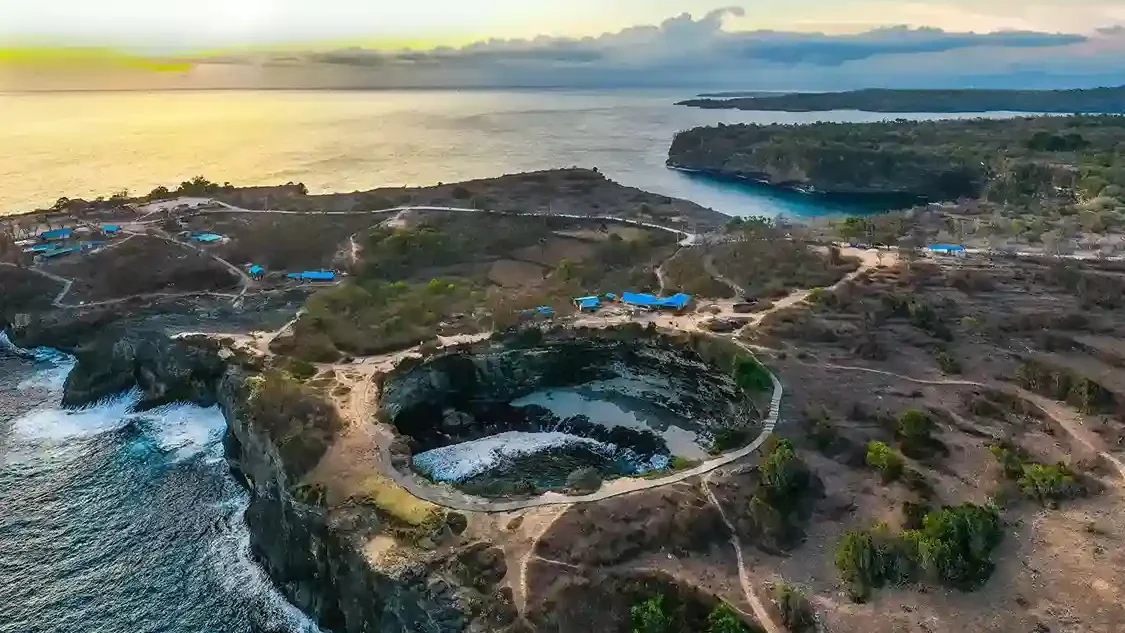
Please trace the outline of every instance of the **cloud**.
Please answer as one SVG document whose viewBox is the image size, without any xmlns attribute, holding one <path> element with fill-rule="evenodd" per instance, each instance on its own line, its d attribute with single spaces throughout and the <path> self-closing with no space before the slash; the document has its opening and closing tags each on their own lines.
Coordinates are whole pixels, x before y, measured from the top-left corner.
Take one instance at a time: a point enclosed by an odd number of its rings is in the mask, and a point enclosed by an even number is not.
<svg viewBox="0 0 1125 633">
<path fill-rule="evenodd" d="M 357 48 L 312 52 L 259 53 L 197 60 L 196 71 L 185 75 L 180 83 L 194 87 L 346 88 L 456 88 L 515 87 L 537 88 L 668 87 L 698 89 L 828 90 L 867 87 L 1079 87 L 1125 83 L 1125 27 L 1109 24 L 1087 35 L 1016 30 L 979 33 L 896 26 L 847 35 L 774 31 L 733 31 L 728 27 L 745 12 L 739 7 L 725 7 L 696 18 L 684 12 L 657 25 L 636 26 L 598 36 L 575 38 L 542 36 L 530 39 L 490 39 L 459 47 L 441 47 L 430 50 L 385 51 Z"/>
</svg>

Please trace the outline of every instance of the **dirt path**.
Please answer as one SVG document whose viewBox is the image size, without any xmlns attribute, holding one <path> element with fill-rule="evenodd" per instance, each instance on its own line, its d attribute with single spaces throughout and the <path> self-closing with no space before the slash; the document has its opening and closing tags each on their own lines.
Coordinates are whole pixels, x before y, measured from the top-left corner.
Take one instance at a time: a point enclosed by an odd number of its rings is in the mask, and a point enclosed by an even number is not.
<svg viewBox="0 0 1125 633">
<path fill-rule="evenodd" d="M 743 297 L 747 294 L 745 289 L 720 273 L 714 265 L 714 255 L 708 255 L 703 258 L 703 264 L 704 270 L 716 280 L 732 289 L 738 297 Z"/>
<path fill-rule="evenodd" d="M 1009 383 L 988 384 L 974 381 L 944 379 L 936 380 L 920 379 L 892 372 L 856 366 L 829 364 L 822 364 L 817 367 L 847 371 L 856 371 L 876 374 L 918 384 L 938 386 L 963 386 L 994 389 L 1006 392 L 1033 404 L 1045 412 L 1065 430 L 1070 437 L 1091 452 L 1096 454 L 1117 470 L 1123 481 L 1125 481 L 1125 462 L 1108 451 L 1099 437 L 1085 426 L 1081 414 L 1067 406 Z"/>
<path fill-rule="evenodd" d="M 720 502 L 714 494 L 709 485 L 710 474 L 702 479 L 701 485 L 708 498 L 719 512 L 722 520 L 730 532 L 730 542 L 735 551 L 739 578 L 745 599 L 752 609 L 755 617 L 768 633 L 784 633 L 782 628 L 775 624 L 764 604 L 755 591 L 751 581 L 749 572 L 744 561 L 743 548 L 735 527 L 727 515 Z"/>
</svg>

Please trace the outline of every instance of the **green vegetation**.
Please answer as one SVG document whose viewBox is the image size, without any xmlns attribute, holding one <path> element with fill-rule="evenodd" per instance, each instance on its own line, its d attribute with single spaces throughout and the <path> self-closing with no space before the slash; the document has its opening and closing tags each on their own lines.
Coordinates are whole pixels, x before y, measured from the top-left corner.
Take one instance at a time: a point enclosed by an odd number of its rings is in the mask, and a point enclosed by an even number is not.
<svg viewBox="0 0 1125 633">
<path fill-rule="evenodd" d="M 921 411 L 912 409 L 904 412 L 900 418 L 897 433 L 903 453 L 914 458 L 923 458 L 931 455 L 942 448 L 941 442 L 934 436 L 937 426 L 931 418 Z"/>
<path fill-rule="evenodd" d="M 880 472 L 884 482 L 888 483 L 896 480 L 902 475 L 904 467 L 903 458 L 889 446 L 883 442 L 877 441 L 872 441 L 867 444 L 865 462 L 869 468 L 873 468 Z"/>
<path fill-rule="evenodd" d="M 747 445 L 751 439 L 751 435 L 748 429 L 735 427 L 726 427 L 718 430 L 715 434 L 711 450 L 716 453 L 722 453 L 741 448 Z"/>
<path fill-rule="evenodd" d="M 760 483 L 750 502 L 749 515 L 757 530 L 767 543 L 778 548 L 787 549 L 796 545 L 804 535 L 803 522 L 807 517 L 810 496 L 814 491 L 815 477 L 805 462 L 798 457 L 791 442 L 787 439 L 779 439 L 768 451 L 759 467 Z"/>
<path fill-rule="evenodd" d="M 1084 116 L 924 121 L 896 121 L 873 123 L 821 123 L 806 125 L 735 125 L 694 129 L 678 134 L 669 152 L 672 164 L 762 179 L 775 183 L 792 183 L 814 187 L 817 191 L 870 196 L 900 196 L 907 207 L 912 197 L 935 201 L 978 199 L 1001 205 L 1068 207 L 1076 211 L 1094 209 L 1085 203 L 1112 197 L 1097 208 L 1115 209 L 1123 206 L 1120 197 L 1125 180 L 1125 120 L 1118 116 Z"/>
<path fill-rule="evenodd" d="M 633 606 L 630 612 L 632 633 L 758 633 L 761 628 L 748 626 L 738 614 L 724 602 L 717 603 L 703 622 L 692 622 L 683 605 L 673 606 L 662 593 L 648 597 Z"/>
<path fill-rule="evenodd" d="M 739 387 L 749 393 L 772 392 L 773 382 L 768 369 L 752 356 L 743 356 L 736 361 L 734 372 L 734 378 Z"/>
<path fill-rule="evenodd" d="M 1058 90 L 1002 90 L 970 89 L 950 90 L 874 89 L 829 93 L 801 93 L 761 96 L 740 96 L 736 93 L 730 94 L 736 98 L 724 99 L 707 98 L 687 100 L 677 105 L 711 109 L 734 109 L 764 111 L 809 112 L 843 110 L 857 110 L 870 112 L 899 113 L 934 112 L 939 113 L 1016 112 L 1030 112 L 1064 114 L 1084 113 L 1089 114 L 1125 114 L 1125 87 L 1109 88 Z"/>
<path fill-rule="evenodd" d="M 944 375 L 958 375 L 962 373 L 962 366 L 959 360 L 948 350 L 944 348 L 938 348 L 934 350 L 934 357 Z"/>
<path fill-rule="evenodd" d="M 775 598 L 780 614 L 782 623 L 790 633 L 816 633 L 817 627 L 816 623 L 815 610 L 805 594 L 798 587 L 786 582 L 781 582 L 775 590 Z"/>
<path fill-rule="evenodd" d="M 1015 382 L 1025 389 L 1053 399 L 1066 402 L 1085 414 L 1114 413 L 1118 407 L 1114 394 L 1098 383 L 1084 376 L 1076 374 L 1066 369 L 1048 366 L 1044 363 L 1033 360 L 1026 360 L 1016 371 Z"/>
<path fill-rule="evenodd" d="M 870 529 L 848 531 L 837 545 L 835 555 L 836 566 L 855 599 L 862 600 L 870 595 L 871 590 L 886 586 L 903 584 L 925 577 L 947 586 L 966 591 L 977 589 L 990 577 L 994 566 L 990 555 L 1002 538 L 999 513 L 995 508 L 965 504 L 958 506 L 949 506 L 927 513 L 920 529 L 894 533 L 885 525 L 878 525 Z"/>
<path fill-rule="evenodd" d="M 776 226 L 771 219 L 749 218 L 728 224 L 728 231 L 736 233 L 738 240 L 709 247 L 706 254 L 712 261 L 716 271 L 739 286 L 749 299 L 770 299 L 784 296 L 794 289 L 831 287 L 860 266 L 858 260 L 840 257 L 839 251 L 830 251 L 826 256 L 811 249 L 803 241 L 789 238 L 790 228 Z M 679 278 L 671 278 L 674 283 L 680 283 Z"/>
<path fill-rule="evenodd" d="M 307 302 L 306 313 L 297 324 L 292 338 L 275 341 L 276 351 L 313 361 L 332 361 L 342 352 L 359 355 L 370 355 L 413 346 L 434 338 L 441 323 L 455 313 L 471 311 L 480 295 L 471 282 L 461 279 L 433 279 L 427 283 L 352 281 L 317 292 Z M 480 329 L 473 322 L 463 326 L 471 331 Z"/>
<path fill-rule="evenodd" d="M 936 308 L 921 297 L 896 294 L 889 294 L 882 297 L 882 307 L 886 317 L 892 317 L 905 318 L 915 327 L 940 340 L 949 342 L 953 340 L 953 333 L 945 322 L 943 316 Z"/>
<path fill-rule="evenodd" d="M 1064 463 L 1044 464 L 1033 461 L 1027 454 L 1010 444 L 1003 443 L 990 445 L 989 449 L 1000 464 L 1004 478 L 1015 483 L 1023 495 L 1044 505 L 1054 506 L 1060 501 L 1081 495 L 1084 491 L 1076 475 Z"/>
<path fill-rule="evenodd" d="M 296 480 L 314 468 L 344 425 L 334 405 L 325 400 L 314 390 L 280 371 L 269 371 L 265 375 L 247 379 L 249 397 L 247 403 L 247 414 L 257 428 L 264 429 L 275 446 L 289 476 Z"/>
</svg>

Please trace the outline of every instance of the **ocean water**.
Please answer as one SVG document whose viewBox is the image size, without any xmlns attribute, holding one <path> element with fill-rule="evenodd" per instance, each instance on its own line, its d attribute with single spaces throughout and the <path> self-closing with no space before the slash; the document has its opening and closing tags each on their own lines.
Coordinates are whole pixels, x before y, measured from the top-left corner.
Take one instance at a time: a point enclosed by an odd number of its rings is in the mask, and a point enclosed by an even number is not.
<svg viewBox="0 0 1125 633">
<path fill-rule="evenodd" d="M 62 383 L 73 360 L 41 349 L 35 358 L 18 358 L 0 346 L 0 633 L 309 633 L 318 629 L 276 591 L 250 556 L 249 533 L 242 517 L 249 497 L 232 478 L 222 456 L 221 438 L 226 424 L 219 410 L 177 404 L 142 414 L 128 412 L 136 397 L 128 393 L 81 411 L 69 412 L 58 409 Z"/>
<path fill-rule="evenodd" d="M 616 181 L 666 195 L 687 199 L 731 215 L 804 216 L 847 212 L 846 208 L 826 206 L 814 198 L 677 172 L 664 167 L 668 148 L 676 131 L 702 125 L 747 122 L 873 121 L 889 115 L 854 112 L 798 113 L 701 110 L 673 105 L 690 92 L 613 91 L 593 92 L 538 91 L 215 91 L 211 92 L 0 94 L 0 182 L 0 214 L 49 205 L 61 196 L 90 198 L 124 189 L 143 194 L 158 185 L 174 185 L 195 175 L 246 185 L 303 181 L 312 191 L 348 191 L 382 186 L 427 185 L 532 170 L 573 166 L 596 167 Z M 947 116 L 919 114 L 911 118 Z"/>
</svg>

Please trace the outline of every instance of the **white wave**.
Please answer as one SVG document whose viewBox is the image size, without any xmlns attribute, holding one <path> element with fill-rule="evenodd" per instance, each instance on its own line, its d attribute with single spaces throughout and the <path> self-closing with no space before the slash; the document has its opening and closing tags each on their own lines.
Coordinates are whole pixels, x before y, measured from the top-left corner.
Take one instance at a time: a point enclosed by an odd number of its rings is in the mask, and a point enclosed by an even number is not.
<svg viewBox="0 0 1125 633">
<path fill-rule="evenodd" d="M 24 389 L 43 389 L 54 392 L 61 392 L 66 379 L 76 362 L 74 357 L 58 350 L 47 347 L 39 347 L 31 349 L 26 349 L 16 346 L 8 337 L 6 332 L 0 331 L 0 348 L 13 354 L 33 361 L 39 366 L 39 370 L 35 374 L 19 383 L 17 388 Z"/>
<path fill-rule="evenodd" d="M 560 432 L 517 432 L 513 431 L 481 439 L 430 450 L 414 456 L 413 463 L 415 468 L 436 481 L 451 482 L 461 481 L 489 470 L 505 459 L 537 453 L 550 449 L 581 444 L 608 455 L 616 451 L 616 446 L 594 440 Z"/>
<path fill-rule="evenodd" d="M 324 633 L 321 629 L 305 614 L 287 600 L 270 580 L 267 574 L 254 559 L 251 552 L 250 532 L 244 516 L 249 503 L 249 496 L 243 492 L 236 498 L 222 506 L 226 513 L 225 527 L 211 544 L 208 554 L 209 563 L 224 589 L 261 608 L 262 615 L 270 619 L 263 623 L 265 630 L 283 630 L 293 633 Z"/>
<path fill-rule="evenodd" d="M 139 392 L 132 391 L 84 408 L 72 410 L 52 407 L 39 409 L 26 414 L 13 421 L 13 428 L 18 435 L 31 439 L 56 440 L 94 436 L 122 428 L 130 421 L 131 409 L 139 400 Z"/>
<path fill-rule="evenodd" d="M 211 460 L 221 460 L 223 456 L 221 442 L 227 426 L 221 409 L 217 406 L 205 408 L 185 403 L 177 403 L 142 413 L 128 415 L 126 421 L 141 419 L 148 421 L 147 430 L 161 451 L 172 455 L 174 459 L 186 459 L 205 452 Z"/>
</svg>

